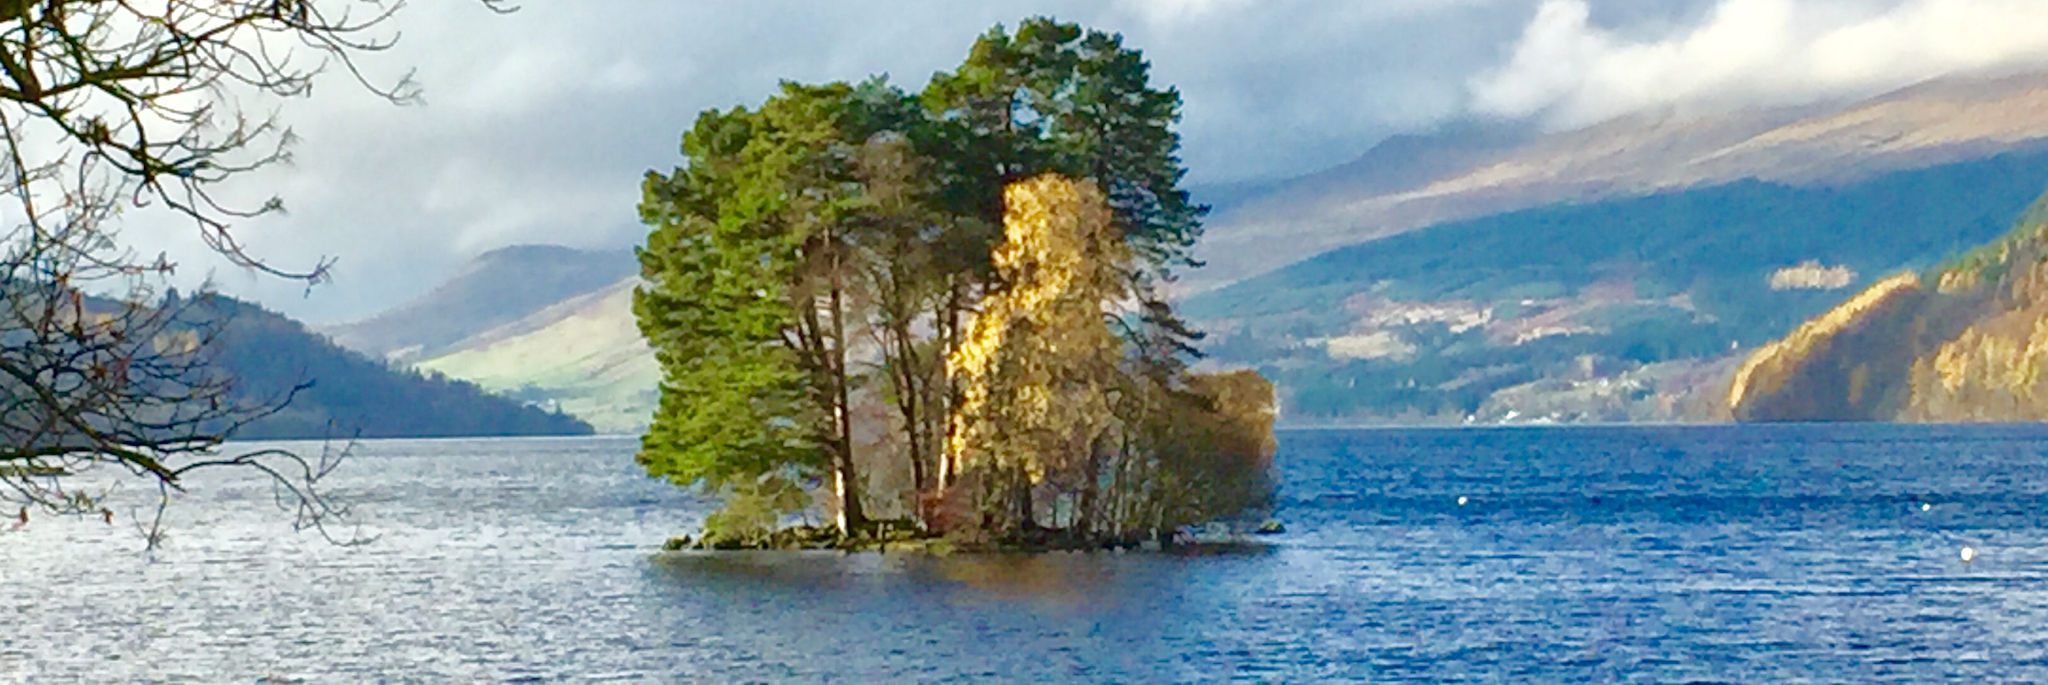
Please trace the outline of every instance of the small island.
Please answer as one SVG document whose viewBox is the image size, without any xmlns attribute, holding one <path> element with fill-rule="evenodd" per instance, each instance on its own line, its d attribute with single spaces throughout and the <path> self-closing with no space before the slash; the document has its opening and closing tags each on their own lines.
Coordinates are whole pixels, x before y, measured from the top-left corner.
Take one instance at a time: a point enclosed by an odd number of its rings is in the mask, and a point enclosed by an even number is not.
<svg viewBox="0 0 2048 685">
<path fill-rule="evenodd" d="M 1253 371 L 1195 372 L 1200 335 L 1175 314 L 1166 293 L 1201 234 L 1202 208 L 1179 185 L 1179 93 L 1149 85 L 1149 64 L 1115 35 L 1041 18 L 984 33 L 963 65 L 912 94 L 876 78 L 856 84 L 784 84 L 780 94 L 755 108 L 706 111 L 682 140 L 683 166 L 645 178 L 640 213 L 652 230 L 639 256 L 644 284 L 634 295 L 634 312 L 663 369 L 660 405 L 636 459 L 653 475 L 714 493 L 724 501 L 697 537 L 672 539 L 670 548 L 974 551 L 1072 549 L 1170 544 L 1181 526 L 1242 519 L 1272 506 L 1275 401 L 1273 385 Z M 810 511 L 824 511 L 830 525 L 803 520 Z"/>
</svg>

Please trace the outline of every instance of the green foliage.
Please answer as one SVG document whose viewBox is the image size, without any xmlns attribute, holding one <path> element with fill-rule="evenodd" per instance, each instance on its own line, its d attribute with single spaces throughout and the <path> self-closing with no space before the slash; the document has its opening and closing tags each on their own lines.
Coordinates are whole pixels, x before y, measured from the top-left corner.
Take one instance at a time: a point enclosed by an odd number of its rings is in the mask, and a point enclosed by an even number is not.
<svg viewBox="0 0 2048 685">
<path fill-rule="evenodd" d="M 804 441 L 809 425 L 801 376 L 791 351 L 780 344 L 795 315 L 785 298 L 793 274 L 796 237 L 751 220 L 768 212 L 783 199 L 762 187 L 776 178 L 748 162 L 749 151 L 771 163 L 787 163 L 790 156 L 771 148 L 762 155 L 755 131 L 767 128 L 766 117 L 737 108 L 730 112 L 706 112 L 684 140 L 684 151 L 696 162 L 666 177 L 650 173 L 643 185 L 642 218 L 654 228 L 639 256 L 646 286 L 634 292 L 634 312 L 664 371 L 661 400 L 637 458 L 651 473 L 685 486 L 702 482 L 718 487 L 747 481 L 786 466 L 813 471 L 822 462 L 821 451 Z"/>
<path fill-rule="evenodd" d="M 1944 276 L 1957 277 L 1980 283 L 1993 283 L 2003 280 L 2011 271 L 2014 255 L 2038 252 L 2048 240 L 2048 194 L 2043 194 L 2023 212 L 2011 229 L 2003 237 L 1950 257 L 1925 274 L 1927 280 L 1937 283 L 1944 281 Z"/>
<path fill-rule="evenodd" d="M 959 474 L 944 442 L 947 420 L 963 400 L 959 380 L 946 375 L 945 359 L 961 348 L 975 301 L 1023 288 L 1031 273 L 997 273 L 993 255 L 1003 235 L 1005 189 L 1021 179 L 1052 174 L 1087 182 L 1108 196 L 1096 204 L 1110 246 L 1083 258 L 1122 252 L 1135 256 L 1106 266 L 1083 318 L 1101 327 L 1101 304 L 1135 297 L 1141 306 L 1096 366 L 1115 367 L 1125 341 L 1142 373 L 1168 378 L 1182 369 L 1196 336 L 1157 293 L 1189 259 L 1205 209 L 1188 201 L 1178 154 L 1179 93 L 1150 86 L 1148 63 L 1116 35 L 1034 17 L 1010 33 L 999 26 L 977 39 L 966 60 L 913 96 L 878 78 L 857 84 L 790 84 L 758 107 L 704 112 L 683 139 L 684 165 L 643 183 L 642 219 L 652 230 L 639 256 L 647 285 L 635 294 L 635 314 L 663 369 L 662 398 L 639 457 L 650 473 L 684 485 L 705 483 L 729 496 L 713 527 L 752 532 L 796 502 L 755 492 L 764 477 L 791 483 L 830 475 L 843 528 L 862 516 L 853 443 L 857 396 L 892 403 L 897 414 L 880 431 L 910 464 L 919 503 Z M 876 359 L 858 358 L 847 350 L 871 341 Z M 1024 492 L 1023 519 L 1031 518 L 1029 492 Z"/>
<path fill-rule="evenodd" d="M 724 507 L 705 518 L 704 535 L 707 542 L 726 541 L 747 545 L 757 544 L 769 538 L 780 526 L 787 513 L 804 509 L 809 503 L 810 497 L 800 484 L 772 475 L 733 484 L 727 488 Z"/>
<path fill-rule="evenodd" d="M 1178 157 L 1179 137 L 1172 127 L 1179 120 L 1181 101 L 1176 89 L 1155 89 L 1149 83 L 1149 66 L 1140 52 L 1123 46 L 1121 36 L 1040 17 L 1024 20 L 1013 35 L 996 26 L 975 42 L 966 61 L 955 71 L 937 74 L 919 98 L 932 115 L 931 126 L 920 136 L 945 188 L 943 199 L 949 210 L 999 226 L 1002 214 L 1001 191 L 1009 183 L 1047 173 L 1092 180 L 1108 194 L 1115 223 L 1139 257 L 1160 278 L 1169 278 L 1173 268 L 1192 264 L 1188 252 L 1200 236 L 1200 220 L 1207 208 L 1192 203 L 1180 183 L 1186 172 Z"/>
</svg>

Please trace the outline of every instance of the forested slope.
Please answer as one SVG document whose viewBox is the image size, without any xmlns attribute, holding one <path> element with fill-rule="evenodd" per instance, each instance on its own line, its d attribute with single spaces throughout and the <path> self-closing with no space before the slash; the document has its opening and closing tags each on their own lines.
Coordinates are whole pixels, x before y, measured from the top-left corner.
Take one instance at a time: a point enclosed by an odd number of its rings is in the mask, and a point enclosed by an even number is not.
<svg viewBox="0 0 2048 685">
<path fill-rule="evenodd" d="M 1437 226 L 1330 252 L 1189 300 L 1183 310 L 1212 334 L 1207 346 L 1219 363 L 1260 367 L 1280 383 L 1290 421 L 1295 423 L 1478 420 L 1524 417 L 1606 421 L 1708 418 L 1726 390 L 1725 379 L 1702 378 L 1719 360 L 1777 337 L 1859 289 L 1900 270 L 1927 268 L 2002 234 L 2048 180 L 2048 154 L 2028 153 L 1884 175 L 1835 187 L 1798 187 L 1755 181 L 1592 204 L 1565 204 Z"/>
<path fill-rule="evenodd" d="M 1757 351 L 1737 374 L 1727 396 L 1732 416 L 1743 421 L 2037 421 L 2048 419 L 2048 290 L 2048 195 L 2044 195 L 2006 236 L 1925 273 L 1901 273 Z"/>
<path fill-rule="evenodd" d="M 306 384 L 285 408 L 244 428 L 232 437 L 244 439 L 427 437 L 588 434 L 592 427 L 576 418 L 484 392 L 471 383 L 398 369 L 338 346 L 298 322 L 252 304 L 217 295 L 203 295 L 188 303 L 180 316 L 195 326 L 220 326 L 213 363 L 236 379 L 234 396 L 240 401 L 268 405 L 290 395 L 295 385 Z"/>
</svg>

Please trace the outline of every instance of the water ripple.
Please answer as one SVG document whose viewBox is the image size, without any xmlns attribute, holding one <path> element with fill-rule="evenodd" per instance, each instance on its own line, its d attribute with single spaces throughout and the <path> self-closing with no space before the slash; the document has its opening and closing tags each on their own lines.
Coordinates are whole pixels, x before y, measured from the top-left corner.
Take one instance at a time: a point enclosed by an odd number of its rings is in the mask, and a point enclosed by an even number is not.
<svg viewBox="0 0 2048 685">
<path fill-rule="evenodd" d="M 373 545 L 343 549 L 288 531 L 260 481 L 194 482 L 195 498 L 175 508 L 169 547 L 146 556 L 133 529 L 92 520 L 41 520 L 0 540 L 0 614 L 15 618 L 0 640 L 0 681 L 305 682 L 360 681 L 784 681 L 927 682 L 1040 681 L 1651 680 L 1671 682 L 2048 680 L 2048 430 L 2034 427 L 1800 427 L 1299 432 L 1283 435 L 1283 512 L 1290 530 L 1265 554 L 1188 557 L 1072 554 L 946 558 L 835 554 L 663 554 L 652 546 L 700 521 L 707 503 L 635 472 L 630 439 L 370 442 L 336 490 L 361 506 Z M 1982 553 L 1967 566 L 1955 554 L 1966 543 Z"/>
</svg>

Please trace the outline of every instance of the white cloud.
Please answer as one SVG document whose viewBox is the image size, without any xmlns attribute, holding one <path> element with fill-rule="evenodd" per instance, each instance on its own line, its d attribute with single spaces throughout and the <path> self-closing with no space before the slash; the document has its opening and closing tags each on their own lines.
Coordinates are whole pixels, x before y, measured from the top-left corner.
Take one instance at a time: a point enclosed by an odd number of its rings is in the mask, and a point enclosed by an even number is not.
<svg viewBox="0 0 2048 685">
<path fill-rule="evenodd" d="M 1942 75 L 2048 64 L 2048 0 L 1907 0 L 1890 3 L 1813 0 L 1721 0 L 1700 22 L 1647 38 L 1631 38 L 1591 22 L 1592 8 L 1585 0 L 1546 0 L 1525 28 L 1505 64 L 1470 80 L 1474 108 L 1483 113 L 1512 117 L 1539 116 L 1562 128 L 1586 124 L 1648 107 L 1701 105 L 1718 107 L 1802 103 L 1830 97 L 1869 95 Z"/>
<path fill-rule="evenodd" d="M 303 139 L 293 164 L 248 177 L 226 193 L 256 199 L 281 193 L 292 212 L 236 227 L 255 253 L 285 268 L 310 268 L 321 256 L 338 258 L 334 282 L 306 292 L 300 284 L 223 271 L 222 288 L 317 321 L 361 316 L 426 290 L 478 252 L 523 241 L 612 248 L 635 244 L 644 234 L 635 209 L 642 173 L 676 165 L 679 135 L 702 109 L 754 103 L 771 93 L 779 80 L 852 80 L 883 72 L 912 90 L 958 61 L 987 27 L 1043 13 L 1122 33 L 1153 62 L 1156 83 L 1179 87 L 1187 100 L 1184 155 L 1196 181 L 1302 173 L 1345 161 L 1388 133 L 1454 114 L 1461 104 L 1463 75 L 1491 61 L 1490 47 L 1514 36 L 1520 20 L 1491 10 L 1530 0 L 1247 0 L 980 2 L 941 1 L 682 3 L 659 0 L 612 0 L 597 12 L 582 4 L 532 2 L 511 16 L 493 16 L 469 1 L 414 3 L 397 18 L 403 33 L 398 48 L 363 61 L 372 79 L 388 83 L 416 67 L 426 105 L 396 108 L 365 93 L 340 74 L 321 83 L 315 98 L 284 103 L 282 115 Z M 199 248 L 188 224 L 137 214 L 127 236 L 146 252 L 169 251 L 193 281 L 225 264 Z"/>
<path fill-rule="evenodd" d="M 1183 21 L 1196 20 L 1219 10 L 1236 9 L 1249 4 L 1250 0 L 1118 0 L 1116 4 L 1154 24 L 1166 24 Z"/>
<path fill-rule="evenodd" d="M 400 46 L 363 62 L 371 77 L 385 83 L 416 67 L 428 104 L 397 108 L 364 93 L 340 73 L 320 83 L 315 98 L 285 103 L 282 116 L 304 138 L 293 164 L 250 177 L 228 192 L 253 199 L 281 193 L 292 212 L 237 227 L 256 253 L 285 267 L 309 268 L 320 256 L 339 257 L 335 282 L 306 293 L 300 284 L 227 272 L 222 287 L 315 321 L 361 316 L 428 289 L 478 252 L 524 241 L 617 249 L 644 237 L 635 210 L 642 173 L 676 165 L 678 137 L 702 109 L 759 102 L 782 80 L 852 80 L 883 72 L 913 90 L 963 57 L 974 38 L 993 25 L 1044 13 L 1122 34 L 1151 61 L 1155 82 L 1179 88 L 1186 102 L 1183 155 L 1196 182 L 1298 175 L 1351 160 L 1383 137 L 1476 112 L 1572 123 L 1675 102 L 1732 103 L 1789 101 L 1899 85 L 1944 71 L 2041 60 L 2048 47 L 2048 0 L 1118 0 L 755 0 L 744 3 L 609 0 L 600 4 L 531 1 L 512 16 L 493 16 L 470 0 L 414 2 L 399 15 Z M 194 279 L 224 264 L 199 247 L 190 225 L 137 210 L 126 234 L 142 252 L 168 251 Z"/>
</svg>

